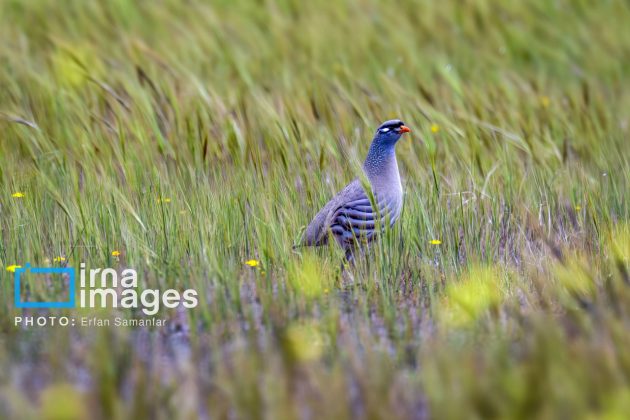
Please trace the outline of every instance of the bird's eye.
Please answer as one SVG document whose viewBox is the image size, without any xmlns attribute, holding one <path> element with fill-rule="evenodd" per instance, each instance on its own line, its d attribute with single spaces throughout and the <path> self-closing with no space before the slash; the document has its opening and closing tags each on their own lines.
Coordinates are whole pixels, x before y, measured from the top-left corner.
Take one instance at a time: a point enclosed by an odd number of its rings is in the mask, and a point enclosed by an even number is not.
<svg viewBox="0 0 630 420">
<path fill-rule="evenodd" d="M 389 131 L 391 129 L 387 128 L 383 128 L 382 127 L 381 132 L 385 133 Z"/>
</svg>

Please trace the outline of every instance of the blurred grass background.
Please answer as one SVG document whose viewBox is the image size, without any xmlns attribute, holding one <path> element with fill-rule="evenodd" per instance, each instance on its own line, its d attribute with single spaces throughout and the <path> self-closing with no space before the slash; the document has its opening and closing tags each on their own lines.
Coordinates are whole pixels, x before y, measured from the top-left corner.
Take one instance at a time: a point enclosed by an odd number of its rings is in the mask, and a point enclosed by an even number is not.
<svg viewBox="0 0 630 420">
<path fill-rule="evenodd" d="M 625 1 L 370 1 L 98 1 L 2 0 L 0 8 L 0 293 L 9 303 L 14 292 L 9 266 L 22 263 L 138 269 L 141 288 L 196 288 L 202 297 L 198 308 L 185 312 L 161 310 L 171 320 L 168 328 L 19 328 L 12 319 L 23 312 L 0 304 L 0 416 L 8 418 L 312 418 L 624 418 L 630 410 L 630 207 L 629 115 L 630 5 Z M 292 251 L 291 247 L 318 208 L 355 176 L 378 123 L 398 116 L 414 131 L 397 146 L 406 195 L 402 220 L 355 270 L 355 283 L 349 286 L 338 280 L 338 249 Z M 120 308 L 96 312 L 99 316 L 138 315 Z M 40 284 L 29 285 L 43 301 L 53 292 Z M 85 310 L 50 313 L 91 315 Z"/>
</svg>

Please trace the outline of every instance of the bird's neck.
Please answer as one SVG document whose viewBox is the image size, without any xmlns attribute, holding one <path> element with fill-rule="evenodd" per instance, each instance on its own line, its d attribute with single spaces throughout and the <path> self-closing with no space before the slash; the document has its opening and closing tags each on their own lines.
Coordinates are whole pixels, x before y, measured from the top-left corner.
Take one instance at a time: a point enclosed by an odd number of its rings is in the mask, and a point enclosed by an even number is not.
<svg viewBox="0 0 630 420">
<path fill-rule="evenodd" d="M 373 143 L 371 146 L 363 166 L 364 171 L 370 182 L 375 190 L 386 188 L 388 189 L 394 186 L 398 187 L 400 184 L 400 177 L 396 157 L 394 145 L 385 145 Z"/>
</svg>

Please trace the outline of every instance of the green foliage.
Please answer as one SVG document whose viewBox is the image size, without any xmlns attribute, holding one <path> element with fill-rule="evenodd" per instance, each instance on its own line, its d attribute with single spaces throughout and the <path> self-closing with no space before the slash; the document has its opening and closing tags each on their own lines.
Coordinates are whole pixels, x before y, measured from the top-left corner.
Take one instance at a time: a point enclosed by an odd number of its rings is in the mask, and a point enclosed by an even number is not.
<svg viewBox="0 0 630 420">
<path fill-rule="evenodd" d="M 2 0 L 0 10 L 0 297 L 12 299 L 11 264 L 136 267 L 142 288 L 196 288 L 201 294 L 201 306 L 185 313 L 162 311 L 170 320 L 168 329 L 80 328 L 21 329 L 12 320 L 20 313 L 10 303 L 0 305 L 0 418 L 132 417 L 137 418 L 252 417 L 522 418 L 621 417 L 627 412 L 630 378 L 629 159 L 630 7 L 626 1 L 402 1 L 395 4 L 370 0 L 324 1 L 100 1 Z M 292 250 L 302 228 L 328 198 L 355 176 L 378 123 L 398 116 L 414 131 L 397 146 L 406 195 L 401 222 L 351 268 L 352 283 L 336 269 L 342 254 L 335 248 Z M 32 284 L 33 293 L 46 298 L 50 287 Z M 110 316 L 132 313 L 112 308 Z"/>
</svg>

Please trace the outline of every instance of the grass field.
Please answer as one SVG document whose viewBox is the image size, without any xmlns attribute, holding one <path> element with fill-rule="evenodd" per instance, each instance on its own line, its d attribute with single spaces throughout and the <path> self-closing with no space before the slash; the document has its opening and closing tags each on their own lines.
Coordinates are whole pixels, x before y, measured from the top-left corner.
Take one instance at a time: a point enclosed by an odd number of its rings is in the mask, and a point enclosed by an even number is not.
<svg viewBox="0 0 630 420">
<path fill-rule="evenodd" d="M 630 405 L 630 10 L 628 1 L 401 1 L 396 4 L 371 0 L 323 1 L 98 1 L 1 0 L 0 13 L 0 264 L 0 405 L 0 418 L 269 418 L 627 418 Z M 161 308 L 159 317 L 170 319 L 166 327 L 26 327 L 15 324 L 16 315 L 143 317 L 139 312 L 123 308 L 30 310 L 14 308 L 12 265 L 134 268 L 142 289 L 197 289 L 200 306 L 191 310 Z M 398 116 L 414 131 L 396 146 L 406 196 L 401 221 L 352 268 L 354 283 L 344 282 L 338 268 L 343 252 L 334 248 L 292 250 L 304 227 L 322 204 L 356 175 L 377 125 Z M 34 300 L 52 300 L 61 286 L 50 280 L 26 283 Z"/>
</svg>

